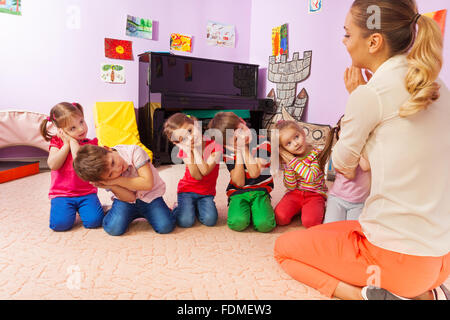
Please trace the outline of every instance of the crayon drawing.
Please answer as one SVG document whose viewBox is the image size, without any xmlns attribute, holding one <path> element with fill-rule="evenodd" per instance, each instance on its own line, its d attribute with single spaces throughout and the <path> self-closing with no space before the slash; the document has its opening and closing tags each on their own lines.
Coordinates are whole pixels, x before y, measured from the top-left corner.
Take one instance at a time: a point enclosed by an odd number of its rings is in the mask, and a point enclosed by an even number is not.
<svg viewBox="0 0 450 320">
<path fill-rule="evenodd" d="M 21 15 L 21 4 L 22 0 L 0 0 L 0 13 L 6 13 L 16 15 Z"/>
<path fill-rule="evenodd" d="M 152 32 L 153 25 L 153 21 L 148 19 L 145 19 L 128 15 L 127 20 L 126 35 L 145 39 L 153 39 Z"/>
</svg>

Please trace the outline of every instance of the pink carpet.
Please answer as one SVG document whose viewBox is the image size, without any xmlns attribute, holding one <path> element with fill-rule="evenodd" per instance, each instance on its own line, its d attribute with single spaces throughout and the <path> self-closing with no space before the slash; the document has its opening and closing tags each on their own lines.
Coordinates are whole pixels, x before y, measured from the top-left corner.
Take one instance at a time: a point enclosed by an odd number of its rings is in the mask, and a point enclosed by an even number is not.
<svg viewBox="0 0 450 320">
<path fill-rule="evenodd" d="M 60 233 L 52 232 L 48 226 L 50 203 L 47 197 L 51 173 L 46 172 L 0 185 L 0 299 L 209 299 L 327 299 L 317 291 L 294 280 L 284 273 L 273 258 L 273 243 L 281 233 L 301 227 L 298 218 L 289 227 L 278 227 L 268 235 L 259 233 L 250 228 L 243 232 L 232 232 L 226 225 L 226 200 L 225 190 L 229 177 L 226 167 L 222 165 L 217 188 L 216 202 L 219 212 L 218 226 L 210 228 L 197 223 L 194 227 L 186 229 L 176 228 L 173 233 L 166 235 L 156 234 L 145 220 L 134 221 L 125 235 L 118 237 L 109 236 L 102 229 L 88 230 L 81 226 L 79 220 L 71 231 Z M 168 186 L 165 198 L 170 207 L 176 200 L 176 186 L 184 171 L 184 165 L 159 167 L 160 174 Z M 282 197 L 284 190 L 281 177 L 277 177 L 271 203 L 276 204 Z M 108 204 L 112 202 L 104 190 L 99 190 L 100 201 Z"/>
</svg>

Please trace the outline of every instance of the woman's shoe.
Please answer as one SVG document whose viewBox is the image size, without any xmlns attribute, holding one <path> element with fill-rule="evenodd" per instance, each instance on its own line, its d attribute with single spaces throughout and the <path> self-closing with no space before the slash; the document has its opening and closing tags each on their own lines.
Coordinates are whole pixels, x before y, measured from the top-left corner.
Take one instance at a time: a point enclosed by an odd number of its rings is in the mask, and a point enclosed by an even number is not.
<svg viewBox="0 0 450 320">
<path fill-rule="evenodd" d="M 396 295 L 384 289 L 372 286 L 367 286 L 362 288 L 361 294 L 362 294 L 364 300 L 409 300 L 411 299 L 404 298 Z"/>
</svg>

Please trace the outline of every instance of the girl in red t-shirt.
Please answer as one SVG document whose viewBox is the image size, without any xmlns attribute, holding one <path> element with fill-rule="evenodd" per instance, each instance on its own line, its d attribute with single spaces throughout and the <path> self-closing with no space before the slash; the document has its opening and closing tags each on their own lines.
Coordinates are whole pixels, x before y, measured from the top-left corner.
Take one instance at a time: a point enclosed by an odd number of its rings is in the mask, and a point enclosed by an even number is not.
<svg viewBox="0 0 450 320">
<path fill-rule="evenodd" d="M 177 193 L 178 204 L 173 210 L 178 225 L 185 228 L 193 226 L 196 215 L 202 224 L 209 226 L 214 226 L 217 222 L 218 214 L 214 199 L 216 192 L 216 184 L 219 172 L 219 165 L 222 154 L 222 147 L 212 140 L 208 139 L 202 135 L 201 128 L 196 118 L 181 113 L 177 113 L 168 118 L 164 125 L 164 133 L 172 143 L 176 145 L 180 150 L 178 156 L 186 165 L 186 169 L 184 177 L 179 181 Z"/>
<path fill-rule="evenodd" d="M 76 103 L 61 102 L 52 108 L 48 117 L 42 121 L 40 128 L 41 133 L 46 141 L 50 141 L 49 154 L 47 162 L 51 172 L 51 182 L 49 196 L 51 200 L 50 219 L 50 228 L 55 231 L 66 231 L 72 228 L 76 218 L 77 211 L 85 228 L 96 228 L 102 226 L 102 223 L 104 215 L 102 207 L 97 195 L 97 188 L 90 184 L 90 183 L 79 178 L 75 172 L 72 164 L 77 152 L 81 145 L 88 144 L 98 145 L 97 138 L 91 139 L 86 138 L 88 128 L 84 118 L 83 110 L 80 104 Z M 57 129 L 57 134 L 53 135 L 48 131 L 48 123 L 52 123 Z"/>
</svg>

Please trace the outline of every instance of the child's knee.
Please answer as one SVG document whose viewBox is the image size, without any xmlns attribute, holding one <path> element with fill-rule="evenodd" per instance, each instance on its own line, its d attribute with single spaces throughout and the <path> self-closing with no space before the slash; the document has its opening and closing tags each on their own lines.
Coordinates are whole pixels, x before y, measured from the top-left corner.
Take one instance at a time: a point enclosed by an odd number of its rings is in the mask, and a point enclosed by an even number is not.
<svg viewBox="0 0 450 320">
<path fill-rule="evenodd" d="M 95 216 L 83 221 L 83 226 L 88 229 L 92 229 L 100 227 L 103 225 L 103 220 L 104 216 L 103 213 L 100 215 Z"/>
<path fill-rule="evenodd" d="M 228 227 L 232 230 L 237 231 L 242 231 L 246 229 L 250 224 L 250 221 L 243 216 L 236 216 L 232 218 L 234 219 L 228 219 L 227 222 Z"/>
<path fill-rule="evenodd" d="M 217 222 L 218 218 L 218 217 L 217 213 L 207 213 L 209 214 L 205 214 L 198 218 L 203 225 L 208 226 L 215 226 Z"/>
<path fill-rule="evenodd" d="M 128 227 L 129 226 L 124 223 L 118 223 L 118 221 L 111 221 L 114 219 L 111 219 L 107 214 L 103 220 L 103 221 L 102 225 L 105 232 L 112 236 L 119 236 L 123 234 L 124 234 Z"/>
<path fill-rule="evenodd" d="M 266 233 L 272 231 L 276 226 L 275 219 L 267 219 L 267 220 L 256 223 L 254 223 L 254 228 L 258 231 L 264 233 Z"/>
<path fill-rule="evenodd" d="M 282 226 L 290 224 L 292 217 L 289 217 L 283 209 L 283 208 L 276 207 L 274 211 L 275 212 L 275 216 L 276 224 Z"/>
<path fill-rule="evenodd" d="M 171 220 L 166 220 L 168 221 L 160 222 L 156 225 L 153 226 L 153 227 L 155 231 L 156 232 L 160 234 L 167 234 L 173 231 L 175 227 L 175 222 Z"/>
<path fill-rule="evenodd" d="M 322 224 L 323 218 L 323 214 L 324 213 L 313 216 L 302 216 L 302 225 L 306 228 L 310 228 L 314 226 Z"/>
<path fill-rule="evenodd" d="M 50 229 L 52 229 L 53 231 L 60 232 L 67 231 L 71 229 L 72 229 L 74 222 L 71 220 L 54 220 L 50 222 Z"/>
<path fill-rule="evenodd" d="M 177 214 L 176 218 L 177 222 L 177 225 L 183 228 L 188 228 L 193 226 L 195 222 L 195 215 L 191 214 Z"/>
</svg>

